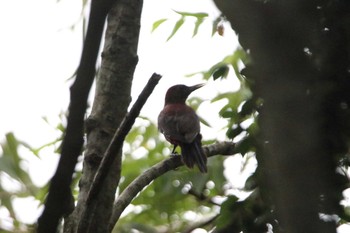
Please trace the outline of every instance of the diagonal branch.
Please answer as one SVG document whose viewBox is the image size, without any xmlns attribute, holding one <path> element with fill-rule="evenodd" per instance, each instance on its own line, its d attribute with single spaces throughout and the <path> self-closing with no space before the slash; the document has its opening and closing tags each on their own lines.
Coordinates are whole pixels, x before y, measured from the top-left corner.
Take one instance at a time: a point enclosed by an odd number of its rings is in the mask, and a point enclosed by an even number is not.
<svg viewBox="0 0 350 233">
<path fill-rule="evenodd" d="M 91 201 L 98 193 L 100 187 L 111 166 L 113 160 L 118 152 L 122 146 L 125 138 L 135 121 L 139 114 L 141 109 L 152 92 L 155 87 L 158 83 L 161 77 L 159 74 L 154 73 L 134 104 L 130 111 L 125 117 L 120 126 L 113 137 L 111 142 L 106 151 L 100 166 L 97 172 L 90 190 L 87 200 L 87 205 L 89 205 Z"/>
<path fill-rule="evenodd" d="M 113 212 L 110 223 L 109 228 L 111 232 L 115 224 L 116 224 L 125 208 L 129 205 L 136 195 L 151 182 L 168 171 L 173 170 L 183 165 L 181 160 L 181 156 L 174 156 L 160 162 L 156 164 L 139 176 L 131 183 L 128 186 L 119 196 L 114 204 Z M 235 144 L 232 142 L 221 142 L 206 146 L 203 147 L 205 154 L 209 157 L 216 155 L 231 155 L 236 153 L 235 148 Z"/>
<path fill-rule="evenodd" d="M 87 197 L 86 206 L 82 213 L 82 216 L 79 225 L 78 232 L 85 233 L 88 228 L 90 216 L 94 211 L 91 211 L 91 208 L 95 209 L 96 202 L 91 201 L 99 194 L 100 188 L 111 167 L 112 163 L 123 144 L 125 138 L 135 121 L 141 109 L 152 92 L 155 87 L 158 83 L 161 77 L 159 74 L 154 73 L 151 77 L 147 84 L 130 110 L 130 112 L 126 114 L 120 126 L 114 135 L 103 157 L 102 161 L 96 174 Z"/>
</svg>

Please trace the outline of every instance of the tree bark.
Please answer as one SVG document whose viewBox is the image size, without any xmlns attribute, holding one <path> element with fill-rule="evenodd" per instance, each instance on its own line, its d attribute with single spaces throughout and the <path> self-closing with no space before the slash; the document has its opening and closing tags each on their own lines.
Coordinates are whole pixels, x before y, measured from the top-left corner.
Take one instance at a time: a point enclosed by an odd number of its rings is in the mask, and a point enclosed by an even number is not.
<svg viewBox="0 0 350 233">
<path fill-rule="evenodd" d="M 56 231 L 62 217 L 66 216 L 72 212 L 74 207 L 74 202 L 71 189 L 72 178 L 78 157 L 81 153 L 84 141 L 83 137 L 84 119 L 86 112 L 88 96 L 95 76 L 95 70 L 96 62 L 102 36 L 104 23 L 109 10 L 115 0 L 100 0 L 102 1 L 93 0 L 91 3 L 91 10 L 89 18 L 89 22 L 85 41 L 79 66 L 74 84 L 70 88 L 71 94 L 70 98 L 69 111 L 66 130 L 62 144 L 61 155 L 56 172 L 51 180 L 48 196 L 45 203 L 45 208 L 42 214 L 38 220 L 38 226 L 37 230 L 39 233 L 54 232 Z"/>
<path fill-rule="evenodd" d="M 320 213 L 333 214 L 337 212 L 341 195 L 341 189 L 335 173 L 337 156 L 346 154 L 347 146 L 344 131 L 340 126 L 349 121 L 341 116 L 347 115 L 348 109 L 339 110 L 341 103 L 349 104 L 349 76 L 347 69 L 349 62 L 346 39 L 349 30 L 338 19 L 349 19 L 349 4 L 344 2 L 330 1 L 326 4 L 321 1 L 293 1 L 215 0 L 218 6 L 227 17 L 239 37 L 241 45 L 248 51 L 252 58 L 252 63 L 246 69 L 246 76 L 254 82 L 253 93 L 264 101 L 258 120 L 260 132 L 258 136 L 259 145 L 257 149 L 259 184 L 265 199 L 274 210 L 278 222 L 276 232 L 336 232 L 335 220 L 320 221 Z"/>
<path fill-rule="evenodd" d="M 140 19 L 143 0 L 118 0 L 109 13 L 101 66 L 96 83 L 96 91 L 93 105 L 91 113 L 86 122 L 87 141 L 83 166 L 83 173 L 79 185 L 80 189 L 77 206 L 73 213 L 67 220 L 65 226 L 65 232 L 76 232 L 81 216 L 82 211 L 85 207 L 87 195 L 103 155 L 109 144 L 113 135 L 127 112 L 128 106 L 131 100 L 130 94 L 132 81 L 135 68 L 138 61 L 137 50 L 140 26 Z M 113 163 L 112 167 L 101 188 L 100 194 L 93 200 L 98 208 L 87 211 L 93 211 L 92 217 L 89 223 L 89 232 L 100 233 L 108 232 L 108 224 L 111 213 L 116 190 L 120 178 L 121 166 L 121 158 L 122 153 L 121 149 Z"/>
</svg>

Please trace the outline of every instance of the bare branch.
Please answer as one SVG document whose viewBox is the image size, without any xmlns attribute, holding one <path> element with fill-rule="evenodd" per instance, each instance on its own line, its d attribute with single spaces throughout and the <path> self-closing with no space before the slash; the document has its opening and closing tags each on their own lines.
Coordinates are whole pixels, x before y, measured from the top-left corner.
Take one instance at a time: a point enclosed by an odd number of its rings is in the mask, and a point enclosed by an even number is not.
<svg viewBox="0 0 350 233">
<path fill-rule="evenodd" d="M 99 193 L 100 188 L 111 167 L 112 163 L 123 144 L 125 138 L 134 123 L 137 116 L 138 116 L 141 109 L 152 92 L 155 87 L 158 83 L 161 77 L 159 74 L 154 73 L 149 80 L 145 87 L 132 107 L 129 113 L 127 113 L 122 122 L 120 126 L 114 135 L 103 157 L 102 161 L 96 174 L 88 195 L 85 209 L 83 210 L 81 219 L 79 225 L 78 232 L 85 233 L 92 213 L 91 208 L 94 210 L 96 203 L 92 201 Z"/>
<path fill-rule="evenodd" d="M 110 223 L 110 231 L 112 230 L 115 224 L 116 224 L 125 208 L 129 205 L 136 195 L 152 181 L 167 172 L 175 169 L 183 165 L 181 160 L 181 156 L 174 156 L 160 162 L 156 164 L 139 176 L 131 183 L 128 186 L 119 196 L 114 204 L 113 212 Z M 208 158 L 215 155 L 231 155 L 235 153 L 235 144 L 232 142 L 220 142 L 207 146 L 202 147 Z"/>
</svg>

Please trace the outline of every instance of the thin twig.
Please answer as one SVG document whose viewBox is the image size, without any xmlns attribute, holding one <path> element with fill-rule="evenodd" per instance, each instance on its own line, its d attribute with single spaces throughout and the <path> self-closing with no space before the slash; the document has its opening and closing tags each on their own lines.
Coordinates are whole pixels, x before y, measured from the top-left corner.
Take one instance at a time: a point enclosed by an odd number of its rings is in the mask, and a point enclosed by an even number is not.
<svg viewBox="0 0 350 233">
<path fill-rule="evenodd" d="M 96 203 L 92 201 L 99 195 L 100 188 L 108 173 L 118 152 L 121 148 L 123 144 L 124 140 L 126 136 L 130 130 L 140 112 L 141 109 L 152 92 L 155 87 L 158 83 L 161 77 L 159 74 L 154 73 L 149 80 L 145 87 L 132 107 L 129 113 L 127 113 L 122 122 L 120 126 L 117 130 L 104 154 L 103 158 L 99 167 L 97 171 L 93 182 L 90 189 L 86 202 L 86 206 L 82 212 L 81 218 L 78 229 L 78 233 L 83 233 L 87 232 L 88 226 L 93 213 L 96 206 Z"/>
<path fill-rule="evenodd" d="M 183 165 L 182 161 L 180 156 L 174 156 L 160 162 L 156 164 L 136 178 L 133 182 L 129 184 L 127 188 L 121 193 L 114 204 L 113 212 L 110 223 L 109 229 L 112 230 L 115 224 L 116 224 L 125 208 L 127 207 L 138 193 L 152 181 L 167 172 L 175 169 Z M 236 153 L 235 148 L 235 144 L 232 142 L 222 142 L 202 147 L 208 158 L 215 155 L 231 155 Z"/>
</svg>

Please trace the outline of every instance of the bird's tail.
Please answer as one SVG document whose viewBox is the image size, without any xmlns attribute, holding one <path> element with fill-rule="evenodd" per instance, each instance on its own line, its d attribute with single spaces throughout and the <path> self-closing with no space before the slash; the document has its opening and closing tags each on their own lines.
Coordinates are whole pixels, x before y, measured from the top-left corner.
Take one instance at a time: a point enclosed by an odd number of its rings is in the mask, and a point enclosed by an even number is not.
<svg viewBox="0 0 350 233">
<path fill-rule="evenodd" d="M 207 171 L 207 167 L 206 162 L 207 164 L 207 158 L 202 148 L 201 141 L 202 137 L 201 134 L 198 134 L 194 141 L 191 143 L 183 143 L 183 144 L 179 146 L 181 147 L 182 159 L 185 165 L 190 168 L 193 168 L 195 164 L 197 165 L 199 169 L 202 173 L 206 173 Z"/>
</svg>

